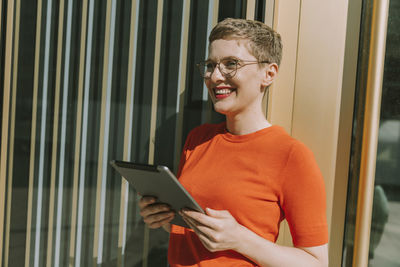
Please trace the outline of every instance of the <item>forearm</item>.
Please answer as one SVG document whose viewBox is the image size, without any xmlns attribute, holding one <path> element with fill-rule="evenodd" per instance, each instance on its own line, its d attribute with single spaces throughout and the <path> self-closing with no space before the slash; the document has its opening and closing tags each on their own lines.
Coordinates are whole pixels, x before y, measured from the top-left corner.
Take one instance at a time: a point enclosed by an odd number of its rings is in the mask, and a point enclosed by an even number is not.
<svg viewBox="0 0 400 267">
<path fill-rule="evenodd" d="M 241 241 L 240 242 L 235 250 L 245 256 L 249 258 L 261 266 L 266 266 L 270 267 L 277 266 L 290 266 L 323 267 L 328 266 L 327 262 L 327 258 L 320 259 L 315 255 L 301 248 L 281 246 L 274 243 L 263 238 L 246 228 L 242 226 L 239 235 Z M 319 249 L 326 250 L 326 246 L 323 246 Z"/>
</svg>

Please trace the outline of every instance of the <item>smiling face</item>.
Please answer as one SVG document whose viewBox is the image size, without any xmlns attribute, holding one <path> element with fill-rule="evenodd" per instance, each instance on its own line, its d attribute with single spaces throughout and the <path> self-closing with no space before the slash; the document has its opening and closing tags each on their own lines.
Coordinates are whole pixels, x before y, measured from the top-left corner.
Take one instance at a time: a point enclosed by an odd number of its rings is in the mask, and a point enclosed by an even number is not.
<svg viewBox="0 0 400 267">
<path fill-rule="evenodd" d="M 268 70 L 270 66 L 266 64 L 260 67 L 258 63 L 239 67 L 234 77 L 228 78 L 221 74 L 219 68 L 215 68 L 209 79 L 204 79 L 216 111 L 227 116 L 242 114 L 244 115 L 258 113 L 261 111 L 263 97 L 265 88 L 272 83 L 273 77 L 270 79 Z M 248 51 L 248 41 L 241 39 L 219 39 L 212 42 L 209 47 L 209 56 L 208 61 L 216 63 L 229 59 L 247 61 L 259 61 Z"/>
</svg>

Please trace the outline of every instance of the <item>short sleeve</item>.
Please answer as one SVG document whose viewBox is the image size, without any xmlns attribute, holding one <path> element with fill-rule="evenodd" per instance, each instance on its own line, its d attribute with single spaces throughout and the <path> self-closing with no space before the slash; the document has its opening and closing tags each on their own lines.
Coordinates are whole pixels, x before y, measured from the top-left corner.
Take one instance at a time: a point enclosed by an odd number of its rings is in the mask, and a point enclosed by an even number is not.
<svg viewBox="0 0 400 267">
<path fill-rule="evenodd" d="M 286 165 L 282 173 L 283 182 L 282 184 L 280 201 L 286 219 L 289 225 L 294 245 L 298 247 L 309 247 L 322 245 L 328 243 L 328 230 L 326 216 L 326 197 L 324 181 L 321 173 L 318 167 L 313 154 L 304 144 L 296 141 L 293 145 L 289 153 Z"/>
</svg>

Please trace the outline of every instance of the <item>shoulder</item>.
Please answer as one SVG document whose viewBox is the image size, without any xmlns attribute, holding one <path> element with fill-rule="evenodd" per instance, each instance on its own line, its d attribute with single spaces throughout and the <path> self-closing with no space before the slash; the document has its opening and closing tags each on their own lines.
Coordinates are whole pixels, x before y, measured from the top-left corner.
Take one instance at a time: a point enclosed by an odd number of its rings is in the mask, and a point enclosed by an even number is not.
<svg viewBox="0 0 400 267">
<path fill-rule="evenodd" d="M 196 127 L 189 132 L 188 138 L 192 138 L 201 139 L 212 137 L 219 133 L 223 132 L 225 127 L 225 123 L 215 124 L 210 124 L 206 123 L 208 124 L 203 124 L 201 125 Z"/>
<path fill-rule="evenodd" d="M 306 146 L 296 139 L 289 135 L 283 127 L 274 124 L 266 134 L 263 139 L 259 140 L 262 142 L 268 147 L 268 151 L 272 150 L 275 153 L 277 153 L 282 157 L 287 159 L 293 150 L 302 149 Z"/>
<path fill-rule="evenodd" d="M 189 147 L 198 145 L 212 139 L 214 137 L 218 134 L 222 133 L 224 131 L 225 127 L 225 123 L 215 124 L 210 124 L 206 123 L 196 127 L 190 131 L 187 137 L 186 142 Z"/>
<path fill-rule="evenodd" d="M 277 126 L 273 126 L 274 128 L 273 133 L 269 135 L 268 139 L 277 145 L 276 147 L 284 153 L 289 157 L 295 157 L 312 156 L 313 158 L 313 153 L 304 143 L 288 134 L 283 127 Z"/>
</svg>

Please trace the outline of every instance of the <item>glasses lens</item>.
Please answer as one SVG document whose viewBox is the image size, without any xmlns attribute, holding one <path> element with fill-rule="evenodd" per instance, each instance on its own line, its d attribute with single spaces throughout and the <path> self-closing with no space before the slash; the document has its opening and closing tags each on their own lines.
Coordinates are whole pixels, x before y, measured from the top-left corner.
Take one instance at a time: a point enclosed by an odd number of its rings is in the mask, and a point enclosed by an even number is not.
<svg viewBox="0 0 400 267">
<path fill-rule="evenodd" d="M 233 77 L 237 71 L 238 61 L 233 59 L 225 59 L 218 64 L 211 62 L 206 62 L 208 61 L 198 63 L 197 66 L 199 70 L 202 77 L 205 78 L 210 78 L 212 73 L 214 72 L 216 66 L 218 66 L 219 70 L 224 77 L 229 78 Z"/>
<path fill-rule="evenodd" d="M 220 70 L 225 77 L 229 78 L 234 76 L 236 72 L 237 68 L 238 61 L 233 59 L 226 59 L 220 62 Z"/>
<path fill-rule="evenodd" d="M 197 64 L 199 70 L 202 77 L 207 78 L 209 78 L 210 77 L 212 72 L 213 72 L 214 67 L 212 63 L 206 62 L 201 62 Z"/>
</svg>

